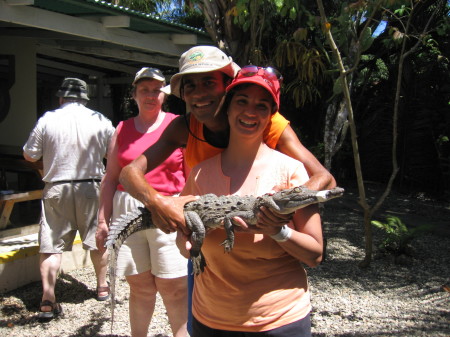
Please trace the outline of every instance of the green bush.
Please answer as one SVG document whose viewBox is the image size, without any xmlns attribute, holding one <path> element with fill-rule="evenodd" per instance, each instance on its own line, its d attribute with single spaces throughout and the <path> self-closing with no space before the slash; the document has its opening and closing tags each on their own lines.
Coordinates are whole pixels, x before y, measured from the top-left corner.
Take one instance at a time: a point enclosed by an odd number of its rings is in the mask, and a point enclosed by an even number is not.
<svg viewBox="0 0 450 337">
<path fill-rule="evenodd" d="M 427 224 L 411 228 L 408 228 L 406 224 L 398 217 L 394 216 L 386 216 L 386 223 L 374 220 L 370 223 L 376 227 L 384 231 L 385 237 L 379 248 L 394 255 L 409 254 L 410 246 L 411 241 L 420 234 L 428 232 L 432 229 L 432 226 Z"/>
</svg>

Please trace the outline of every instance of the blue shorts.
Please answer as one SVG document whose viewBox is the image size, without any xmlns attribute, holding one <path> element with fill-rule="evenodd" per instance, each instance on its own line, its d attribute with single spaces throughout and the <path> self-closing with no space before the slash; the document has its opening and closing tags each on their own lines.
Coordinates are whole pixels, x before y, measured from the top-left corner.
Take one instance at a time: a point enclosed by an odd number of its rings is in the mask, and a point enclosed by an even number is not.
<svg viewBox="0 0 450 337">
<path fill-rule="evenodd" d="M 198 321 L 193 316 L 193 332 L 192 337 L 260 337 L 264 336 L 275 337 L 311 337 L 311 325 L 310 314 L 302 319 L 292 323 L 285 325 L 281 327 L 266 331 L 256 332 L 247 332 L 231 331 L 212 329 L 204 325 Z"/>
<path fill-rule="evenodd" d="M 193 317 L 192 314 L 192 299 L 194 283 L 193 266 L 192 262 L 189 258 L 188 261 L 188 314 L 187 329 L 191 337 L 193 335 L 192 326 Z"/>
</svg>

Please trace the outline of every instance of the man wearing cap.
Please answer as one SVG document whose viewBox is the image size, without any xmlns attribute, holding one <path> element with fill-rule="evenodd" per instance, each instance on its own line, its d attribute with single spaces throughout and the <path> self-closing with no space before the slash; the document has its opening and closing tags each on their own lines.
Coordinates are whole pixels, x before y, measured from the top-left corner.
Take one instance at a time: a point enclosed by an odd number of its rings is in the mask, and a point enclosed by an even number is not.
<svg viewBox="0 0 450 337">
<path fill-rule="evenodd" d="M 186 103 L 188 114 L 177 118 L 169 125 L 156 143 L 148 148 L 141 156 L 122 169 L 120 181 L 128 192 L 143 203 L 152 213 L 153 220 L 157 227 L 168 233 L 179 229 L 188 234 L 182 210 L 185 203 L 194 199 L 190 196 L 175 198 L 164 197 L 145 181 L 144 174 L 153 169 L 178 147 L 186 146 L 185 155 L 186 163 L 190 168 L 220 152 L 228 145 L 229 129 L 227 115 L 217 113 L 224 97 L 226 87 L 240 70 L 240 67 L 218 48 L 213 46 L 196 46 L 185 52 L 179 60 L 179 72 L 172 77 L 170 82 L 171 93 L 183 99 Z M 310 179 L 305 185 L 311 189 L 320 190 L 335 187 L 336 183 L 333 177 L 321 164 L 300 142 L 288 121 L 277 112 L 273 115 L 269 124 L 264 133 L 264 140 L 266 144 L 302 162 L 308 172 Z M 270 221 L 272 215 L 261 212 L 258 216 L 263 221 Z"/>
<path fill-rule="evenodd" d="M 107 254 L 97 250 L 95 239 L 99 189 L 104 170 L 103 160 L 106 156 L 107 149 L 114 130 L 111 121 L 98 112 L 89 109 L 85 106 L 89 100 L 86 82 L 76 78 L 65 78 L 56 95 L 59 99 L 60 107 L 55 110 L 46 112 L 36 124 L 23 148 L 25 159 L 32 162 L 43 158 L 43 180 L 45 184 L 43 195 L 39 235 L 40 257 L 40 268 L 43 290 L 42 300 L 40 306 L 39 319 L 51 319 L 62 313 L 62 308 L 55 298 L 55 286 L 63 252 L 71 250 L 78 229 L 82 240 L 84 250 L 90 250 L 90 256 L 97 276 L 97 300 L 109 300 L 109 288 L 106 280 L 107 262 Z"/>
</svg>

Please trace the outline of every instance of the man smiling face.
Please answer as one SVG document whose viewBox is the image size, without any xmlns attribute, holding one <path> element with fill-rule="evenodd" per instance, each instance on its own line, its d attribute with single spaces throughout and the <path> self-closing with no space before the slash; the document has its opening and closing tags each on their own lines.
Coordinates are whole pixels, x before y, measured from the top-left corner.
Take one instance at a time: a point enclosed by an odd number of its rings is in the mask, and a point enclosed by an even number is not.
<svg viewBox="0 0 450 337">
<path fill-rule="evenodd" d="M 214 118 L 225 92 L 224 76 L 222 72 L 218 71 L 189 74 L 184 75 L 182 79 L 182 99 L 186 102 L 188 111 L 192 113 L 198 121 L 205 124 Z"/>
</svg>

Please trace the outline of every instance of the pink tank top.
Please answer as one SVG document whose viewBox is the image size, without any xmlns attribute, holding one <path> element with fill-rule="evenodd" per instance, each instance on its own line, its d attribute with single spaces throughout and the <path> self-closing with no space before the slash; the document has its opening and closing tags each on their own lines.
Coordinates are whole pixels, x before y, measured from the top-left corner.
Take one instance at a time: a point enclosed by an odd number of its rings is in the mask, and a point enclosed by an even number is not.
<svg viewBox="0 0 450 337">
<path fill-rule="evenodd" d="M 152 132 L 143 134 L 136 130 L 133 118 L 120 122 L 117 128 L 118 160 L 121 168 L 127 165 L 141 154 L 150 146 L 154 144 L 159 138 L 162 133 L 167 126 L 177 115 L 166 113 L 164 120 L 158 128 Z M 180 148 L 176 150 L 159 166 L 145 175 L 146 180 L 159 192 L 164 195 L 173 195 L 179 193 L 185 185 L 185 180 L 183 161 L 183 154 Z M 124 191 L 123 185 L 119 184 L 117 190 Z"/>
</svg>

